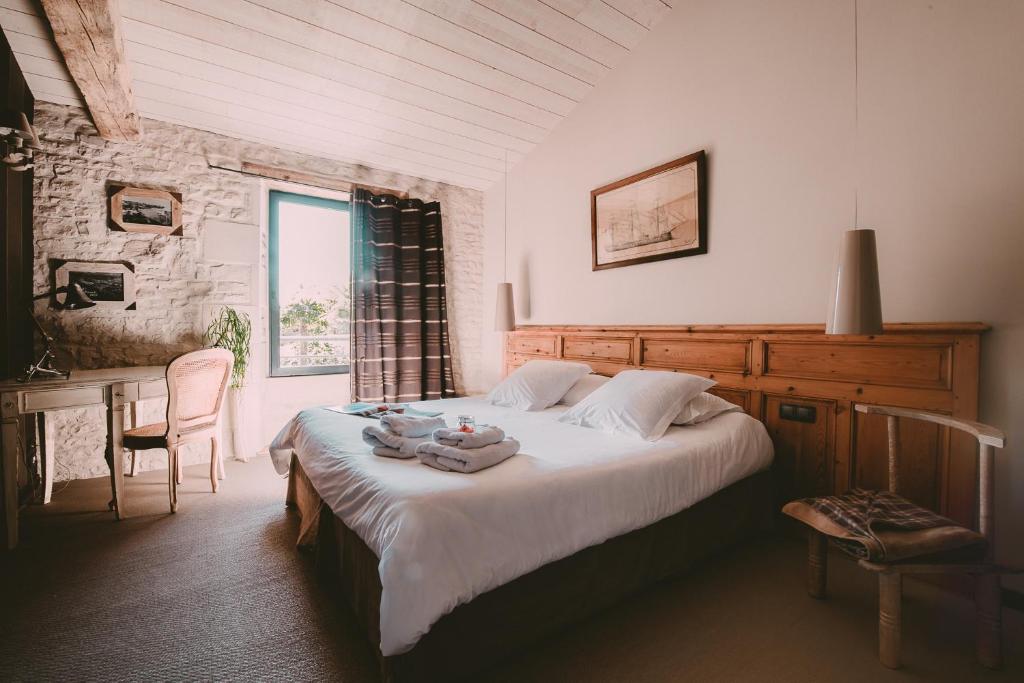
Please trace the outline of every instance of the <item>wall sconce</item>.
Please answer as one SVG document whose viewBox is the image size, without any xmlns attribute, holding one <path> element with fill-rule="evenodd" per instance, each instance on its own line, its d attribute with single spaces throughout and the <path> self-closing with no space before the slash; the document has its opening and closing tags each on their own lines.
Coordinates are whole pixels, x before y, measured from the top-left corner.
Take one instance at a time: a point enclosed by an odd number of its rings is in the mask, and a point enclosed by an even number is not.
<svg viewBox="0 0 1024 683">
<path fill-rule="evenodd" d="M 0 161 L 12 171 L 21 172 L 33 168 L 33 160 L 34 150 L 40 149 L 39 140 L 25 113 L 19 111 L 18 116 L 20 120 L 18 128 L 0 126 L 0 139 L 4 144 Z"/>
</svg>

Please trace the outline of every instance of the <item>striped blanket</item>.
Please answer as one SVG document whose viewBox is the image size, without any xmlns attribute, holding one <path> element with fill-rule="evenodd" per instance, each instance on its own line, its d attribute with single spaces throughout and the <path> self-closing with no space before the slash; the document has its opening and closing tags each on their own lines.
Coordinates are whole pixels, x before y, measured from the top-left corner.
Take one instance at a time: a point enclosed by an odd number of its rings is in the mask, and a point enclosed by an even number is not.
<svg viewBox="0 0 1024 683">
<path fill-rule="evenodd" d="M 885 547 L 877 532 L 889 530 L 909 531 L 956 525 L 953 521 L 910 502 L 898 495 L 887 491 L 873 491 L 861 489 L 854 489 L 842 495 L 803 499 L 803 502 L 845 529 L 853 536 L 871 539 L 880 546 Z M 856 557 L 867 558 L 871 554 L 863 543 L 833 538 L 843 549 Z"/>
</svg>

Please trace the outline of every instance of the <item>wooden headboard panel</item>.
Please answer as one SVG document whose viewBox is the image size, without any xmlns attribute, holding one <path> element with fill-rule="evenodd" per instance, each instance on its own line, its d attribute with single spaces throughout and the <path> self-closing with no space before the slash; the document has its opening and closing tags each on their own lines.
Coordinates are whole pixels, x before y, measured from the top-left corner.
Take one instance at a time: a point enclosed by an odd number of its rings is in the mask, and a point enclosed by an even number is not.
<svg viewBox="0 0 1024 683">
<path fill-rule="evenodd" d="M 854 486 L 884 488 L 887 484 L 887 440 L 885 418 L 854 412 L 855 403 L 894 405 L 931 410 L 976 420 L 977 409 L 980 335 L 989 328 L 981 323 L 906 323 L 886 325 L 884 336 L 826 336 L 822 325 L 578 326 L 522 326 L 505 336 L 504 373 L 534 358 L 554 358 L 585 361 L 598 373 L 609 375 L 632 368 L 680 371 L 712 377 L 719 383 L 711 391 L 740 406 L 765 424 L 775 445 L 781 499 L 841 492 Z M 905 421 L 901 422 L 903 493 L 913 500 L 963 523 L 973 523 L 976 494 L 976 460 L 972 441 L 937 425 Z"/>
</svg>

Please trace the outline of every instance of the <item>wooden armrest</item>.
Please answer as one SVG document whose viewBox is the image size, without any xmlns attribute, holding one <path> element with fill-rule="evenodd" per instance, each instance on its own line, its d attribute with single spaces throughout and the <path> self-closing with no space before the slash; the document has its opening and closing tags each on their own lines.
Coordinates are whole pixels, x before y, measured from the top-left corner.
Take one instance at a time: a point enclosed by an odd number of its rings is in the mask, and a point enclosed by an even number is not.
<svg viewBox="0 0 1024 683">
<path fill-rule="evenodd" d="M 982 444 L 1003 448 L 1005 441 L 1004 434 L 998 429 L 978 422 L 962 419 L 939 413 L 899 407 L 864 404 L 858 404 L 854 407 L 858 412 L 922 420 L 946 426 L 966 432 L 973 436 Z"/>
</svg>

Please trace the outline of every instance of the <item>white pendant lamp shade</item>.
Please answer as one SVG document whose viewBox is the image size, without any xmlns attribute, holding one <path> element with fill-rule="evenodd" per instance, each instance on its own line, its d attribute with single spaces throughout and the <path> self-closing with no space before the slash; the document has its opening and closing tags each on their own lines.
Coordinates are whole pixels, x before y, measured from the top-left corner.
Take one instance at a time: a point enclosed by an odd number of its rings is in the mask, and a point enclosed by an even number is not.
<svg viewBox="0 0 1024 683">
<path fill-rule="evenodd" d="M 881 335 L 883 331 L 875 230 L 855 228 L 843 233 L 836 272 L 832 281 L 825 333 L 832 335 Z M 859 3 L 854 0 L 853 52 L 854 60 L 854 139 L 859 141 Z M 854 188 L 853 225 L 858 225 L 859 189 L 855 182 Z M 856 154 L 853 178 L 857 178 Z"/>
<path fill-rule="evenodd" d="M 842 237 L 837 268 L 833 281 L 826 324 L 826 334 L 865 335 L 877 335 L 883 332 L 875 232 L 868 229 L 853 229 L 845 232 Z"/>
<path fill-rule="evenodd" d="M 508 282 L 502 282 L 497 285 L 495 324 L 495 331 L 511 331 L 515 329 L 515 319 L 513 293 L 512 284 Z"/>
</svg>

